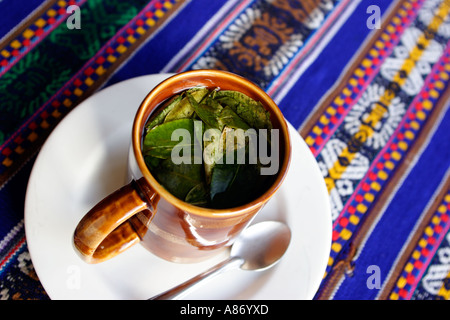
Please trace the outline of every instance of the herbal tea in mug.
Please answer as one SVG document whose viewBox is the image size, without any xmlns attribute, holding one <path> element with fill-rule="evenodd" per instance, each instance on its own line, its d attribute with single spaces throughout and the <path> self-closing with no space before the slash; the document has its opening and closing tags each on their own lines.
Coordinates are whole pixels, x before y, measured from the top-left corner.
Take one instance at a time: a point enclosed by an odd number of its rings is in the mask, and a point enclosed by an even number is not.
<svg viewBox="0 0 450 320">
<path fill-rule="evenodd" d="M 184 263 L 200 261 L 214 255 L 232 243 L 280 188 L 287 174 L 291 157 L 291 146 L 288 126 L 279 108 L 261 88 L 246 79 L 232 73 L 218 70 L 193 70 L 171 76 L 154 87 L 141 103 L 134 118 L 127 166 L 129 182 L 104 198 L 85 214 L 76 227 L 73 238 L 74 245 L 83 260 L 89 263 L 98 263 L 110 259 L 137 243 L 157 256 L 170 261 Z"/>
<path fill-rule="evenodd" d="M 257 101 L 240 92 L 231 90 L 210 89 L 203 87 L 194 87 L 178 94 L 162 103 L 146 123 L 142 146 L 142 151 L 146 165 L 157 181 L 167 190 L 179 199 L 196 206 L 219 209 L 236 207 L 248 203 L 264 193 L 273 182 L 279 168 L 278 130 L 272 128 L 269 112 Z"/>
</svg>

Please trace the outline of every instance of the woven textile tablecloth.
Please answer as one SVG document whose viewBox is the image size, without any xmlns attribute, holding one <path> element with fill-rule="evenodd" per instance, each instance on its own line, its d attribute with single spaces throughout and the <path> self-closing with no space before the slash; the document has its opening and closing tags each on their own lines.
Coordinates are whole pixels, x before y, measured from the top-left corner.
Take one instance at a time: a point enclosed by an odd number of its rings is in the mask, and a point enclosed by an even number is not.
<svg viewBox="0 0 450 320">
<path fill-rule="evenodd" d="M 24 229 L 24 203 L 29 176 L 39 150 L 57 124 L 83 101 L 97 91 L 117 82 L 147 74 L 173 73 L 202 68 L 227 70 L 246 77 L 264 89 L 279 106 L 288 121 L 299 131 L 318 163 L 328 190 L 333 224 L 331 249 L 327 268 L 315 299 L 450 299 L 450 124 L 449 101 L 450 53 L 450 0 L 444 0 L 185 0 L 0 0 L 0 194 L 0 299 L 50 299 L 33 268 Z"/>
</svg>

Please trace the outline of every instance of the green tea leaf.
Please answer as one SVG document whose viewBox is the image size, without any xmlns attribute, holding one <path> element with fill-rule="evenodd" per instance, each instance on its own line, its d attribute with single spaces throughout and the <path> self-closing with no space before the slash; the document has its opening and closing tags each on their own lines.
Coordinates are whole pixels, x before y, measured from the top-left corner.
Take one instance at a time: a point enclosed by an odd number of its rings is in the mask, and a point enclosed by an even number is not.
<svg viewBox="0 0 450 320">
<path fill-rule="evenodd" d="M 190 118 L 194 113 L 194 108 L 190 102 L 188 97 L 184 97 L 166 116 L 164 122 L 169 122 L 174 120 L 181 119 Z M 196 102 L 200 102 L 209 92 L 208 89 L 200 87 L 202 88 L 194 88 L 190 89 L 185 93 L 192 95 Z"/>
<path fill-rule="evenodd" d="M 214 202 L 216 195 L 226 192 L 229 187 L 231 186 L 232 182 L 236 176 L 240 165 L 230 165 L 216 164 L 212 170 L 212 175 L 210 185 L 210 197 Z"/>
<path fill-rule="evenodd" d="M 222 157 L 220 146 L 223 145 L 222 138 L 221 140 L 222 133 L 219 129 L 209 128 L 204 132 L 204 140 L 203 159 L 205 172 L 206 182 L 208 185 L 210 182 L 212 169 L 217 159 Z"/>
<path fill-rule="evenodd" d="M 143 144 L 143 153 L 146 164 L 157 180 L 172 194 L 182 200 L 195 205 L 217 208 L 228 208 L 242 205 L 256 198 L 267 186 L 268 178 L 260 174 L 261 164 L 256 155 L 257 129 L 271 129 L 270 115 L 260 103 L 240 92 L 220 89 L 209 90 L 203 87 L 195 87 L 179 94 L 163 105 L 162 110 L 147 123 Z M 176 136 L 171 140 L 176 129 L 184 129 L 175 133 L 183 132 L 180 137 Z M 181 156 L 172 160 L 173 155 Z"/>
<path fill-rule="evenodd" d="M 206 206 L 209 202 L 209 194 L 207 189 L 204 183 L 203 182 L 198 184 L 191 189 L 186 196 L 185 201 L 193 205 L 202 206 Z"/>
<path fill-rule="evenodd" d="M 181 94 L 174 97 L 167 103 L 162 108 L 162 109 L 156 116 L 152 117 L 150 121 L 146 124 L 146 128 L 147 132 L 153 128 L 157 125 L 162 124 L 166 116 L 182 99 L 182 95 Z"/>
<path fill-rule="evenodd" d="M 235 130 L 232 128 L 225 126 L 221 132 L 217 129 L 213 130 L 213 132 L 208 131 L 205 136 L 203 157 L 204 159 L 205 174 L 207 183 L 209 183 L 211 179 L 211 173 L 215 163 L 227 158 L 223 158 L 225 153 L 233 157 L 235 153 L 240 155 L 247 152 L 248 143 L 243 130 Z"/>
<path fill-rule="evenodd" d="M 144 156 L 144 160 L 147 166 L 150 170 L 155 170 L 159 165 L 162 159 L 150 156 Z"/>
<path fill-rule="evenodd" d="M 237 106 L 237 104 L 256 104 L 256 101 L 251 98 L 245 94 L 242 93 L 237 91 L 229 90 L 221 90 L 216 93 L 215 98 L 218 102 L 223 102 L 228 105 L 234 109 L 233 106 Z"/>
<path fill-rule="evenodd" d="M 237 114 L 246 122 L 253 128 L 258 129 L 271 129 L 272 125 L 270 119 L 270 113 L 264 109 L 264 108 L 259 102 L 255 105 L 253 104 L 245 105 L 239 104 L 237 108 Z"/>
<path fill-rule="evenodd" d="M 201 164 L 194 164 L 192 159 L 191 164 L 174 164 L 172 160 L 169 158 L 162 161 L 158 168 L 152 172 L 155 177 L 161 185 L 162 185 L 171 193 L 179 199 L 184 200 L 189 192 L 197 185 L 203 183 L 203 169 Z"/>
<path fill-rule="evenodd" d="M 205 103 L 199 104 L 191 94 L 187 93 L 187 96 L 191 105 L 194 107 L 195 112 L 198 116 L 207 126 L 215 128 L 219 128 L 218 120 L 217 120 L 223 108 L 218 103 L 213 100 L 209 99 L 205 99 Z"/>
<path fill-rule="evenodd" d="M 229 208 L 241 205 L 253 199 L 260 186 L 254 183 L 256 182 L 259 176 L 258 165 L 242 164 L 228 164 L 223 161 L 223 163 L 217 163 L 212 170 L 212 174 L 210 188 L 211 205 L 215 208 Z"/>
<path fill-rule="evenodd" d="M 234 129 L 242 129 L 246 130 L 250 128 L 250 126 L 244 121 L 233 111 L 231 107 L 228 106 L 224 108 L 223 109 L 218 119 L 218 122 L 221 128 L 226 127 L 224 126 L 230 127 Z"/>
<path fill-rule="evenodd" d="M 236 112 L 237 108 L 238 104 L 239 106 L 239 101 L 235 99 L 231 93 L 233 91 L 218 91 L 215 96 L 215 100 L 223 106 L 227 106 L 231 108 L 232 110 Z M 228 92 L 230 94 L 225 94 Z"/>
<path fill-rule="evenodd" d="M 256 101 L 241 92 L 228 90 L 223 90 L 216 93 L 217 101 L 228 106 L 251 127 L 257 129 L 271 129 L 272 125 L 270 119 L 270 113 L 266 111 L 262 104 L 258 101 Z"/>
<path fill-rule="evenodd" d="M 163 159 L 168 159 L 171 155 L 172 149 L 177 145 L 181 147 L 192 148 L 194 144 L 192 137 L 194 137 L 194 120 L 190 119 L 180 119 L 158 125 L 148 132 L 144 138 L 143 149 L 143 154 L 146 156 L 150 156 Z M 189 141 L 172 141 L 172 134 L 177 129 L 184 129 L 189 135 Z"/>
</svg>

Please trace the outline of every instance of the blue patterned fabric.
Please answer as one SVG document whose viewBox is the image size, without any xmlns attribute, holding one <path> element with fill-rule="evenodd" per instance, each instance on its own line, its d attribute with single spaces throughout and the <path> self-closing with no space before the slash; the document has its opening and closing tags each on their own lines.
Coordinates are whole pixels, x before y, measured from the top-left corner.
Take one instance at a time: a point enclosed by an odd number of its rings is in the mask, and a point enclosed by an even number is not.
<svg viewBox="0 0 450 320">
<path fill-rule="evenodd" d="M 23 207 L 27 183 L 36 155 L 55 126 L 80 103 L 98 90 L 124 80 L 147 74 L 180 72 L 200 68 L 223 69 L 242 75 L 259 85 L 275 100 L 286 118 L 298 130 L 318 162 L 330 197 L 333 230 L 330 256 L 324 277 L 314 299 L 450 299 L 450 145 L 449 114 L 450 42 L 450 3 L 446 0 L 375 0 L 370 2 L 357 0 L 151 0 L 12 1 L 4 0 L 0 2 L 0 12 L 9 11 L 0 28 L 0 299 L 48 299 L 45 288 L 34 271 L 24 232 Z M 81 6 L 82 29 L 69 32 L 66 23 L 69 15 L 66 10 L 69 5 Z M 373 28 L 374 9 L 380 9 L 380 28 Z"/>
</svg>

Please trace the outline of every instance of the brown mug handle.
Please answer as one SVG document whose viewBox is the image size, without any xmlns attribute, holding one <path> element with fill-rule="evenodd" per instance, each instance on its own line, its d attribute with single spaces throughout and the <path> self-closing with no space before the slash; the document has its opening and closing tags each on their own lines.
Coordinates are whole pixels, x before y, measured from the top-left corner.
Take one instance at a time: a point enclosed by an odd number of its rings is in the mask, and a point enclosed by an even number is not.
<svg viewBox="0 0 450 320">
<path fill-rule="evenodd" d="M 151 221 L 153 214 L 153 207 L 152 203 L 155 197 L 155 192 L 147 187 L 141 188 L 139 181 L 133 181 L 109 195 L 92 208 L 80 221 L 75 230 L 73 237 L 73 243 L 83 260 L 88 263 L 97 263 L 105 261 L 121 253 L 140 241 L 140 237 L 131 220 L 136 214 L 145 210 L 149 212 L 146 216 L 150 216 L 147 221 Z"/>
</svg>

